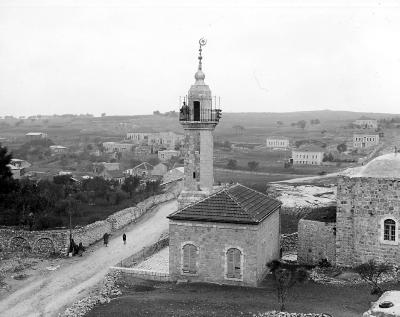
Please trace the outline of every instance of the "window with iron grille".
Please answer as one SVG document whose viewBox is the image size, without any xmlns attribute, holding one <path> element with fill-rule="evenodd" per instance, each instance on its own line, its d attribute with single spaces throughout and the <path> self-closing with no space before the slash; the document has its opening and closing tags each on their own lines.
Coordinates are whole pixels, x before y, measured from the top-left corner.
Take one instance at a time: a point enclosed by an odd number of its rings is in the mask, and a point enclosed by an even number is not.
<svg viewBox="0 0 400 317">
<path fill-rule="evenodd" d="M 241 278 L 242 276 L 241 260 L 242 254 L 240 250 L 235 248 L 232 248 L 227 250 L 227 255 L 226 253 L 227 259 L 227 278 Z"/>
<path fill-rule="evenodd" d="M 195 245 L 191 244 L 187 244 L 183 246 L 183 264 L 182 269 L 183 273 L 187 273 L 194 274 L 197 272 L 196 263 L 197 265 L 197 248 Z"/>
<path fill-rule="evenodd" d="M 396 241 L 396 222 L 392 219 L 386 219 L 384 222 L 384 240 L 387 241 Z"/>
</svg>

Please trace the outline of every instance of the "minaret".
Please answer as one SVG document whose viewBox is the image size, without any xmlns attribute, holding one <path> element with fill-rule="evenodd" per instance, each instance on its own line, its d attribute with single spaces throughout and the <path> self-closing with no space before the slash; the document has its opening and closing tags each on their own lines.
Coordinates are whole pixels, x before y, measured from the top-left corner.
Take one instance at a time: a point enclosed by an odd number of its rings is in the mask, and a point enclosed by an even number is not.
<svg viewBox="0 0 400 317">
<path fill-rule="evenodd" d="M 197 200 L 210 194 L 213 190 L 213 132 L 221 117 L 221 109 L 216 109 L 216 105 L 213 105 L 211 91 L 208 85 L 204 83 L 205 75 L 202 70 L 202 47 L 206 44 L 206 40 L 202 39 L 199 42 L 200 46 L 198 60 L 199 60 L 198 69 L 195 75 L 195 82 L 190 88 L 187 97 L 185 97 L 180 112 L 179 120 L 185 131 L 185 172 L 184 189 L 180 197 L 180 207 Z"/>
</svg>

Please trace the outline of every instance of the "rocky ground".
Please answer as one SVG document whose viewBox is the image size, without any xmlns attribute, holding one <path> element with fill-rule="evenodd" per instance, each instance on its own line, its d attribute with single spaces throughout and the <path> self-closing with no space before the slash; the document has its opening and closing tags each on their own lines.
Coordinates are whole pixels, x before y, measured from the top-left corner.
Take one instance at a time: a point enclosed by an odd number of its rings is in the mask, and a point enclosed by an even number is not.
<svg viewBox="0 0 400 317">
<path fill-rule="evenodd" d="M 63 313 L 59 314 L 59 317 L 78 317 L 86 315 L 95 305 L 109 303 L 111 299 L 117 296 L 122 294 L 117 285 L 116 281 L 118 278 L 118 272 L 111 272 L 106 275 L 103 282 L 93 289 L 90 294 L 86 297 L 76 302 L 71 306 L 64 311 Z"/>
<path fill-rule="evenodd" d="M 159 272 L 164 273 L 169 273 L 169 247 L 166 247 L 142 262 L 138 263 L 135 267 L 135 268 Z"/>
</svg>

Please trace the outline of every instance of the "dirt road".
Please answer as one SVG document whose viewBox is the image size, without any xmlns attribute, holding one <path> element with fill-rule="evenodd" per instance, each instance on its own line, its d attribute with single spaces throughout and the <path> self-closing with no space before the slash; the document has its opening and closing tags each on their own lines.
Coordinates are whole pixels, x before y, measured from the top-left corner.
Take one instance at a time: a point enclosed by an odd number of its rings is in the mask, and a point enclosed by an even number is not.
<svg viewBox="0 0 400 317">
<path fill-rule="evenodd" d="M 27 282 L 25 286 L 12 293 L 0 302 L 0 316 L 8 317 L 47 316 L 55 316 L 73 302 L 87 294 L 90 288 L 102 280 L 109 268 L 130 255 L 138 251 L 143 247 L 157 241 L 161 234 L 168 229 L 168 221 L 165 217 L 177 209 L 177 201 L 173 200 L 157 207 L 149 213 L 143 216 L 138 222 L 127 227 L 124 232 L 127 236 L 127 245 L 122 244 L 122 232 L 114 233 L 107 248 L 100 243 L 93 247 L 91 252 L 86 252 L 83 257 L 73 262 L 61 261 L 61 268 L 55 271 L 49 271 L 45 274 Z"/>
</svg>

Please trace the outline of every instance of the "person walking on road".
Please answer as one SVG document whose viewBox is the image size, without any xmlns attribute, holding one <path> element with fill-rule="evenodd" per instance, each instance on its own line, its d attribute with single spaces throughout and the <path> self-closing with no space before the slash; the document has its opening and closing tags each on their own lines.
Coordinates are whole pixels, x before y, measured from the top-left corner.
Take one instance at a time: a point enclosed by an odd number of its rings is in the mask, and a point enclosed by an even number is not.
<svg viewBox="0 0 400 317">
<path fill-rule="evenodd" d="M 122 235 L 124 246 L 126 243 L 126 235 L 124 232 L 123 237 Z"/>
<path fill-rule="evenodd" d="M 103 236 L 104 244 L 106 247 L 108 246 L 109 234 L 107 233 L 106 232 Z"/>
</svg>

